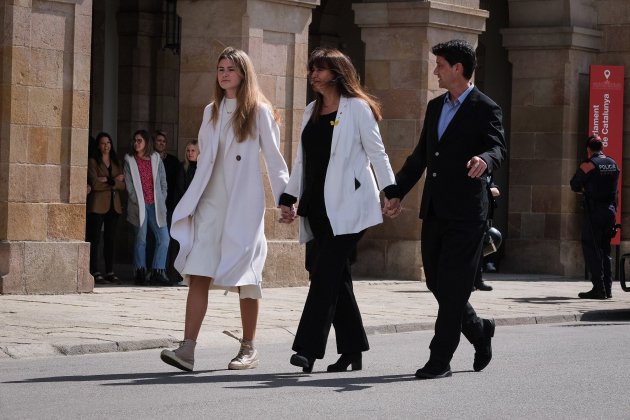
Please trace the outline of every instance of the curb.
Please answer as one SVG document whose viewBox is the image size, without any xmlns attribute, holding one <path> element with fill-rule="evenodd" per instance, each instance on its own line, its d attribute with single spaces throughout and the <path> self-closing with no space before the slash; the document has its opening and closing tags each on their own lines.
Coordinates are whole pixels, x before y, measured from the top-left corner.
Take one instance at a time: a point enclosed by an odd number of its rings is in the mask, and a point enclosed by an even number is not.
<svg viewBox="0 0 630 420">
<path fill-rule="evenodd" d="M 171 347 L 179 341 L 169 337 L 163 338 L 109 342 L 71 345 L 65 344 L 23 344 L 4 347 L 0 347 L 0 360 L 36 357 L 65 356 L 145 350 Z M 553 324 L 573 322 L 630 321 L 630 309 L 594 310 L 586 313 L 573 313 L 538 316 L 506 317 L 494 318 L 497 326 L 511 326 L 541 324 Z M 365 330 L 367 335 L 391 334 L 430 330 L 434 329 L 434 321 L 430 322 L 413 322 L 407 323 L 366 326 Z"/>
<path fill-rule="evenodd" d="M 33 357 L 68 356 L 103 353 L 123 352 L 132 351 L 171 347 L 179 341 L 172 338 L 159 338 L 157 339 L 131 340 L 116 342 L 106 342 L 102 343 L 70 345 L 66 344 L 23 344 L 4 347 L 0 347 L 0 360 L 7 359 L 19 359 Z"/>
</svg>

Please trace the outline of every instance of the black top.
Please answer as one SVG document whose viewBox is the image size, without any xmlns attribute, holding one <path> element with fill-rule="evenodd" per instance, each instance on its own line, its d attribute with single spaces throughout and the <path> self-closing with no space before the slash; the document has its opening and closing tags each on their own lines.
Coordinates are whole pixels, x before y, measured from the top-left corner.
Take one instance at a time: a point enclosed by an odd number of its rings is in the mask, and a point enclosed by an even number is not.
<svg viewBox="0 0 630 420">
<path fill-rule="evenodd" d="M 302 143 L 303 177 L 304 181 L 297 214 L 304 217 L 311 216 L 326 216 L 324 192 L 324 187 L 330 155 L 334 127 L 333 123 L 336 119 L 337 111 L 326 115 L 321 115 L 316 123 L 309 119 L 302 133 L 301 139 Z M 280 204 L 289 206 L 297 201 L 296 197 L 283 193 L 280 199 Z"/>
<path fill-rule="evenodd" d="M 166 157 L 162 160 L 165 168 L 167 184 L 167 189 L 166 206 L 168 211 L 172 212 L 180 199 L 183 192 L 180 187 L 179 182 L 182 170 L 182 166 L 179 160 L 174 156 L 170 154 L 166 154 Z"/>
<path fill-rule="evenodd" d="M 317 122 L 309 121 L 302 132 L 302 142 L 304 165 L 304 186 L 298 209 L 297 214 L 301 216 L 322 216 L 326 215 L 324 188 L 328 164 L 330 159 L 330 153 L 334 126 L 332 124 L 336 118 L 337 112 L 332 113 L 320 116 Z"/>
<path fill-rule="evenodd" d="M 185 192 L 188 188 L 196 172 L 197 166 L 197 161 L 190 161 L 187 169 L 184 173 L 184 190 Z"/>
</svg>

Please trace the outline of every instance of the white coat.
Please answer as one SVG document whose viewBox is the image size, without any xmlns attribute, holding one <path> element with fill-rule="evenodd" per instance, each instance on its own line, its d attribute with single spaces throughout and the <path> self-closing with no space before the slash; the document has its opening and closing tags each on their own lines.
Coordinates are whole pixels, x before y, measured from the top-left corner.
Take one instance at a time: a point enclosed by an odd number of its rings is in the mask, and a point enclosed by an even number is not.
<svg viewBox="0 0 630 420">
<path fill-rule="evenodd" d="M 395 183 L 395 176 L 393 172 L 380 135 L 378 125 L 369 106 L 364 100 L 357 98 L 348 98 L 341 96 L 334 127 L 329 161 L 324 186 L 325 207 L 334 235 L 357 233 L 369 227 L 382 223 L 383 219 L 379 196 L 379 189 L 374 178 L 375 173 L 380 190 Z M 299 198 L 302 192 L 303 178 L 303 155 L 302 144 L 300 140 L 294 166 L 285 193 Z M 300 243 L 307 243 L 313 236 L 305 217 L 300 217 Z M 303 131 L 312 114 L 314 101 L 305 110 L 302 125 Z M 355 179 L 360 185 L 357 189 Z M 374 172 L 370 167 L 371 162 Z"/>
<path fill-rule="evenodd" d="M 289 178 L 287 166 L 279 150 L 280 138 L 279 128 L 268 105 L 259 105 L 254 136 L 238 143 L 231 127 L 227 130 L 226 146 L 224 152 L 224 173 L 228 196 L 226 219 L 221 239 L 221 256 L 214 279 L 214 286 L 229 287 L 261 283 L 263 267 L 266 259 L 267 249 L 264 227 L 265 197 L 260 156 L 261 151 L 264 158 L 275 201 L 278 204 L 280 195 L 284 190 Z M 205 107 L 198 138 L 200 152 L 195 176 L 174 211 L 171 226 L 171 236 L 179 242 L 180 250 L 174 264 L 175 268 L 181 272 L 184 267 L 186 259 L 192 248 L 195 234 L 193 219 L 197 205 L 210 179 L 218 148 L 220 131 L 219 122 L 214 126 L 211 121 L 212 103 Z"/>
</svg>

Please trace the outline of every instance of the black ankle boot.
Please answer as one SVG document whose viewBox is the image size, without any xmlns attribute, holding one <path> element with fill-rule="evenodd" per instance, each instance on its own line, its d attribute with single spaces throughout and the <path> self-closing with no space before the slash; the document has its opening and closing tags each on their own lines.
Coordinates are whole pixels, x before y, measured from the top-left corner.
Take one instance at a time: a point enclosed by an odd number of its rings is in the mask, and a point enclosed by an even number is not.
<svg viewBox="0 0 630 420">
<path fill-rule="evenodd" d="M 327 367 L 327 372 L 340 372 L 347 371 L 348 366 L 351 366 L 351 371 L 362 370 L 362 355 L 361 351 L 356 353 L 346 353 L 342 354 L 336 363 L 332 364 Z"/>
<path fill-rule="evenodd" d="M 493 289 L 493 287 L 482 280 L 480 280 L 474 284 L 473 291 L 475 290 L 486 291 L 492 291 Z"/>
<path fill-rule="evenodd" d="M 151 283 L 152 285 L 163 286 L 170 286 L 171 282 L 166 273 L 164 269 L 153 269 L 151 275 Z"/>
<path fill-rule="evenodd" d="M 298 353 L 295 354 L 290 357 L 290 363 L 295 366 L 301 367 L 303 368 L 303 372 L 307 373 L 311 373 L 314 365 L 315 357 L 305 355 Z"/>
<path fill-rule="evenodd" d="M 591 291 L 578 293 L 578 297 L 582 299 L 596 299 L 601 300 L 606 299 L 606 294 L 604 290 L 598 288 L 594 288 L 590 290 Z"/>
<path fill-rule="evenodd" d="M 134 284 L 137 285 L 145 285 L 146 283 L 146 269 L 143 267 L 139 268 L 136 268 L 135 275 Z"/>
</svg>

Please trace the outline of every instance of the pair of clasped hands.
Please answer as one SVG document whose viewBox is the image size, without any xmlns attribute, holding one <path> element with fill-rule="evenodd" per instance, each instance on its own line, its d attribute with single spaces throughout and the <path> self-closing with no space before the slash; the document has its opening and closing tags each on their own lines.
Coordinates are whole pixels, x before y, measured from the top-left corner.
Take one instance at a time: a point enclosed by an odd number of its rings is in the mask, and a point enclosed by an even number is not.
<svg viewBox="0 0 630 420">
<path fill-rule="evenodd" d="M 467 175 L 472 178 L 477 178 L 483 175 L 487 168 L 486 162 L 478 156 L 474 156 L 468 161 L 466 166 L 469 170 Z M 400 198 L 394 198 L 390 199 L 384 198 L 382 213 L 387 216 L 393 219 L 400 215 L 402 210 Z M 297 216 L 296 211 L 294 206 L 288 206 L 280 205 L 281 215 L 279 222 L 290 224 L 295 220 Z"/>
<path fill-rule="evenodd" d="M 399 216 L 402 210 L 401 205 L 400 198 L 386 199 L 385 197 L 382 210 L 383 214 L 391 218 L 395 218 Z M 284 223 L 289 224 L 293 222 L 297 217 L 296 210 L 294 206 L 288 206 L 280 205 L 279 207 L 281 210 L 281 215 L 278 221 L 280 223 Z"/>
</svg>

